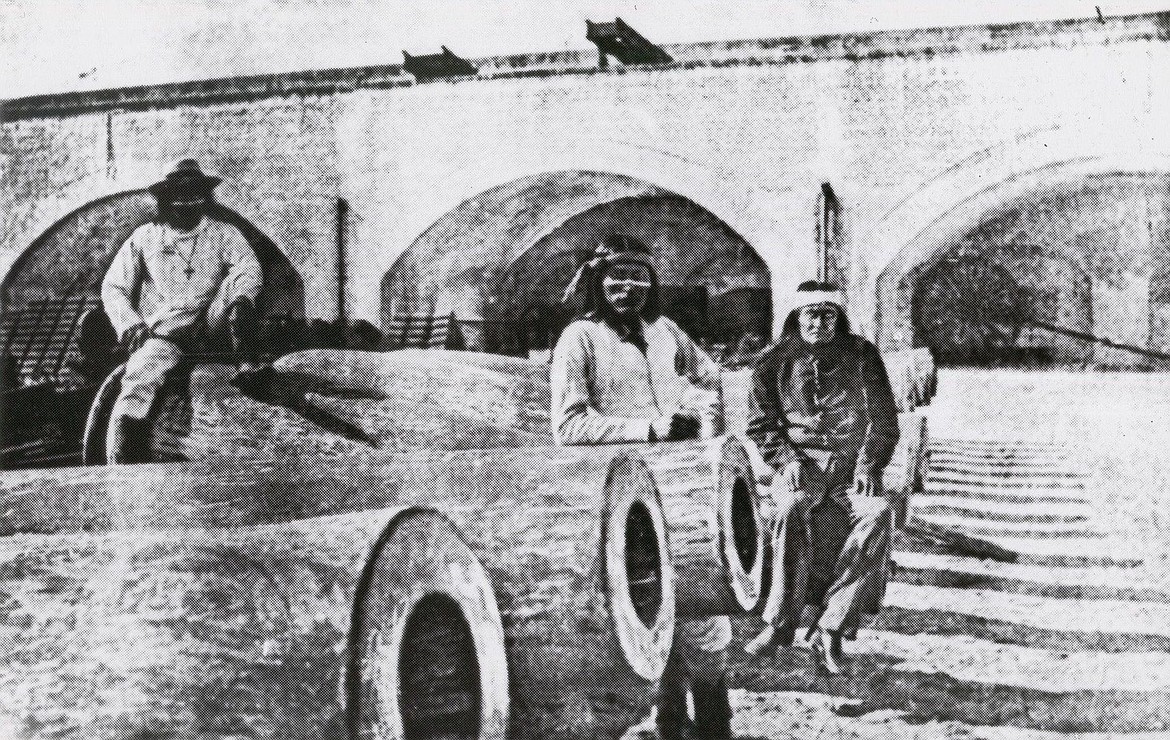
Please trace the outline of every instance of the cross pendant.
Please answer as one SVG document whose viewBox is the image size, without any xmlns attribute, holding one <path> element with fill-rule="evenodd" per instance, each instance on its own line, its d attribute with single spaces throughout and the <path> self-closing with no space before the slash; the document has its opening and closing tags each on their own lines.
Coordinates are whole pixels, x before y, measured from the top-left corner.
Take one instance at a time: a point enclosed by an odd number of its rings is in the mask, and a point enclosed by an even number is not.
<svg viewBox="0 0 1170 740">
<path fill-rule="evenodd" d="M 193 276 L 195 272 L 194 268 L 189 265 L 187 266 L 184 271 L 187 279 L 190 280 Z"/>
</svg>

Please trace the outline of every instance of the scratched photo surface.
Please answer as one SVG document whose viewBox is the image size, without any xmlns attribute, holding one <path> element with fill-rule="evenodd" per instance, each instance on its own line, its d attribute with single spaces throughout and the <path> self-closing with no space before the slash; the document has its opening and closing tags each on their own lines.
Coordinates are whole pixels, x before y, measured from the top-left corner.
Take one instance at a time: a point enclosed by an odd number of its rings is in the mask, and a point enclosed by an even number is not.
<svg viewBox="0 0 1170 740">
<path fill-rule="evenodd" d="M 1168 0 L 933 3 L 922 0 L 488 2 L 484 0 L 0 0 L 0 740 L 814 740 L 1149 740 L 1170 736 L 1170 41 Z"/>
</svg>

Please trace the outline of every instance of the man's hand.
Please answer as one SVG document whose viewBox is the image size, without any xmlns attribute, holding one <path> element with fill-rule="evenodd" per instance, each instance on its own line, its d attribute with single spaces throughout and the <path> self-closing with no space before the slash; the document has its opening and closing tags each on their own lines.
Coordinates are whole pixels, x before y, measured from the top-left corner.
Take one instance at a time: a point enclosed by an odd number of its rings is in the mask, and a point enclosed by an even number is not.
<svg viewBox="0 0 1170 740">
<path fill-rule="evenodd" d="M 785 466 L 782 476 L 788 491 L 795 493 L 799 492 L 802 488 L 804 483 L 803 468 L 801 461 L 795 460 L 790 462 Z"/>
<path fill-rule="evenodd" d="M 129 328 L 123 336 L 123 342 L 127 348 L 128 353 L 132 354 L 136 352 L 143 346 L 150 335 L 149 329 L 145 323 L 139 323 Z"/>
<path fill-rule="evenodd" d="M 881 491 L 880 481 L 878 475 L 866 470 L 860 470 L 855 474 L 854 483 L 854 493 L 861 495 L 870 496 L 880 495 Z"/>
<path fill-rule="evenodd" d="M 651 424 L 651 432 L 653 440 L 662 441 L 675 441 L 696 438 L 699 432 L 700 426 L 699 420 L 693 416 L 680 413 L 676 413 L 670 416 L 665 416 L 655 420 Z"/>
</svg>

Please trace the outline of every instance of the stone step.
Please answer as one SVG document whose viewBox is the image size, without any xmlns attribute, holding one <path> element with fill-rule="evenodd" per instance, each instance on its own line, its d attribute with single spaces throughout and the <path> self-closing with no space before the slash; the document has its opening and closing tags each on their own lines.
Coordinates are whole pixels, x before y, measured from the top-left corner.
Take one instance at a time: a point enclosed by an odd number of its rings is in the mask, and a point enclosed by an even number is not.
<svg viewBox="0 0 1170 740">
<path fill-rule="evenodd" d="M 910 502 L 912 509 L 919 513 L 970 517 L 1003 521 L 1032 522 L 1085 522 L 1095 514 L 1093 508 L 1083 503 L 1056 505 L 1049 503 L 1017 502 L 988 499 L 963 499 L 926 493 L 912 496 Z"/>
<path fill-rule="evenodd" d="M 910 610 L 936 610 L 1007 622 L 1051 631 L 1155 637 L 1170 641 L 1170 605 L 1162 603 L 1109 600 L 1047 598 L 980 589 L 941 588 L 893 582 L 889 584 L 883 604 Z"/>
<path fill-rule="evenodd" d="M 930 443 L 932 447 L 942 447 L 954 449 L 985 451 L 1044 451 L 1067 452 L 1069 448 L 1065 444 L 1053 443 L 1018 441 L 1009 441 L 990 439 L 974 439 L 939 437 L 932 437 Z"/>
<path fill-rule="evenodd" d="M 1099 652 L 1122 653 L 1153 651 L 1170 653 L 1170 638 L 1165 636 L 1107 632 L 1082 632 L 1043 628 L 1006 620 L 956 612 L 938 608 L 910 609 L 891 604 L 884 607 L 869 627 L 908 635 L 929 634 L 945 636 L 976 637 L 992 642 L 1044 649 L 1062 653 L 1090 650 Z"/>
<path fill-rule="evenodd" d="M 1007 563 L 977 558 L 896 550 L 892 555 L 897 566 L 896 579 L 900 582 L 923 586 L 1000 591 L 1030 596 L 1063 599 L 1097 599 L 1165 603 L 1170 604 L 1170 584 L 1160 584 L 1135 576 L 1133 569 L 1117 568 L 1065 568 Z"/>
<path fill-rule="evenodd" d="M 963 452 L 930 446 L 927 451 L 932 458 L 956 465 L 1047 469 L 1065 472 L 1074 472 L 1082 468 L 1078 459 L 1068 455 L 1026 454 L 1016 455 Z"/>
<path fill-rule="evenodd" d="M 1060 521 L 1052 522 L 1016 521 L 983 519 L 966 515 L 951 515 L 933 514 L 921 511 L 915 507 L 912 511 L 912 515 L 921 520 L 941 526 L 954 528 L 965 533 L 979 537 L 1015 537 L 1031 539 L 1071 539 L 1084 538 L 1091 539 L 1106 538 L 1110 536 L 1109 532 L 1099 529 L 1087 521 L 1075 522 Z"/>
<path fill-rule="evenodd" d="M 928 481 L 925 492 L 930 495 L 974 499 L 997 500 L 1007 502 L 1091 505 L 1092 501 L 1088 493 L 1082 490 L 1070 489 L 1008 489 L 956 484 L 932 484 Z"/>
<path fill-rule="evenodd" d="M 1098 537 L 1046 539 L 1027 537 L 1015 537 L 966 532 L 970 536 L 989 543 L 1015 554 L 1014 562 L 1066 567 L 1135 567 L 1142 564 L 1144 558 L 1131 542 L 1111 537 Z"/>
<path fill-rule="evenodd" d="M 1065 477 L 1059 478 L 1016 474 L 1003 476 L 987 475 L 958 475 L 939 470 L 931 465 L 927 470 L 927 485 L 946 486 L 952 485 L 1003 488 L 1052 489 L 1084 490 L 1086 481 L 1084 478 Z"/>
</svg>

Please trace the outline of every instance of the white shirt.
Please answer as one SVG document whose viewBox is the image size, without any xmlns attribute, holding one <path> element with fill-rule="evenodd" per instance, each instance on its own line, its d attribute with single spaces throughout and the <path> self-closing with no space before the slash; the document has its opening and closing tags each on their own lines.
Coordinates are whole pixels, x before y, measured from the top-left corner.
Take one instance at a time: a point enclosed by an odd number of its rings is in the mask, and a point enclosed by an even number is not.
<svg viewBox="0 0 1170 740">
<path fill-rule="evenodd" d="M 651 421 L 710 402 L 711 397 L 718 405 L 719 367 L 669 318 L 661 317 L 650 323 L 642 323 L 647 347 L 646 352 L 624 339 L 608 324 L 602 321 L 580 320 L 568 325 L 554 349 L 551 373 L 553 431 L 559 445 L 593 444 L 648 441 Z"/>
<path fill-rule="evenodd" d="M 202 318 L 221 290 L 227 305 L 241 297 L 255 300 L 262 283 L 261 267 L 252 249 L 238 229 L 228 224 L 205 217 L 194 229 L 186 233 L 166 224 L 149 223 L 139 227 L 121 247 L 105 276 L 102 287 L 102 298 L 105 310 L 120 337 L 135 324 L 144 323 L 156 334 L 166 336 L 178 329 L 189 327 Z"/>
</svg>

